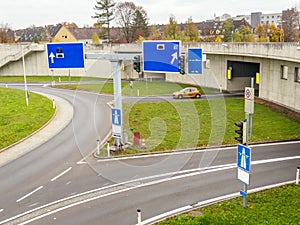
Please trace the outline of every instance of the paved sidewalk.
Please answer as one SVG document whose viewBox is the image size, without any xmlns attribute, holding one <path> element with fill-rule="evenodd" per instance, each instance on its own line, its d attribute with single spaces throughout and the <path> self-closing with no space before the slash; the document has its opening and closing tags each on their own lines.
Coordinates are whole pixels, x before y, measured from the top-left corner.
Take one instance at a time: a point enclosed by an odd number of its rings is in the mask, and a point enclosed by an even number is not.
<svg viewBox="0 0 300 225">
<path fill-rule="evenodd" d="M 56 96 L 48 95 L 49 94 L 37 93 L 47 97 L 52 100 L 55 99 L 56 110 L 55 114 L 51 120 L 39 130 L 22 140 L 4 149 L 0 154 L 0 167 L 16 159 L 34 149 L 49 140 L 57 134 L 64 128 L 69 124 L 73 117 L 74 110 L 71 104 L 65 100 Z"/>
</svg>

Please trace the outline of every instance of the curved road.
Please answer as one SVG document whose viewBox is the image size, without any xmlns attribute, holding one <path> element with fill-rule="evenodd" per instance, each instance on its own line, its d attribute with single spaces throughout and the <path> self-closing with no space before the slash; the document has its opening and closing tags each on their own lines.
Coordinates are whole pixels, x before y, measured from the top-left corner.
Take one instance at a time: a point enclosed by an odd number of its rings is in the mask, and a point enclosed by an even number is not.
<svg viewBox="0 0 300 225">
<path fill-rule="evenodd" d="M 89 93 L 37 87 L 33 87 L 32 90 L 59 96 L 70 102 L 74 107 L 74 117 L 71 123 L 56 136 L 36 149 L 16 160 L 1 167 L 0 174 L 1 183 L 0 188 L 0 224 L 123 224 L 136 224 L 136 209 L 141 209 L 144 220 L 174 209 L 188 206 L 192 207 L 210 199 L 239 192 L 243 184 L 236 179 L 236 148 L 232 147 L 173 153 L 150 156 L 141 156 L 132 158 L 96 160 L 91 154 L 95 149 L 97 139 L 103 140 L 111 128 L 110 110 L 107 104 L 113 97 Z M 295 173 L 300 161 L 300 141 L 287 143 L 252 146 L 253 151 L 252 156 L 251 189 L 267 185 L 295 180 Z"/>
</svg>

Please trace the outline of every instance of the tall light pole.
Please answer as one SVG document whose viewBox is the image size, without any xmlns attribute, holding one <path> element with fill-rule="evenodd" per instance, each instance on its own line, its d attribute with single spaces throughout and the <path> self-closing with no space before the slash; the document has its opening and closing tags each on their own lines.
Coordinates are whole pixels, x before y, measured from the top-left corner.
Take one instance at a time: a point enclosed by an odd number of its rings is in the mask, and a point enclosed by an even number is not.
<svg viewBox="0 0 300 225">
<path fill-rule="evenodd" d="M 283 41 L 282 36 L 283 36 L 282 33 L 282 23 L 287 21 L 281 20 L 280 23 L 280 42 L 282 42 Z"/>
<path fill-rule="evenodd" d="M 25 59 L 23 45 L 21 45 L 22 53 L 22 61 L 23 67 L 24 81 L 25 97 L 26 102 L 26 106 L 30 105 L 29 104 L 28 93 L 27 83 L 26 72 L 25 63 Z"/>
</svg>

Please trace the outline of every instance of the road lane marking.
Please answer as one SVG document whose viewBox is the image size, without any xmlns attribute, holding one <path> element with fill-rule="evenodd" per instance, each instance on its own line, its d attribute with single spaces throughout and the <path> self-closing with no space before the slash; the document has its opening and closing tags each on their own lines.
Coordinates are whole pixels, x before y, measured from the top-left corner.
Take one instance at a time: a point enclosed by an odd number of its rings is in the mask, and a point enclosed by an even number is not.
<svg viewBox="0 0 300 225">
<path fill-rule="evenodd" d="M 161 183 L 173 180 L 180 179 L 187 177 L 195 176 L 207 173 L 216 172 L 223 170 L 226 170 L 236 168 L 236 163 L 231 163 L 233 164 L 228 164 L 215 166 L 204 168 L 200 168 L 163 174 L 155 175 L 121 183 L 95 189 L 72 196 L 58 200 L 28 211 L 22 213 L 13 217 L 7 219 L 3 221 L 0 221 L 0 225 L 13 220 L 45 208 L 71 199 L 100 191 L 132 183 L 137 181 L 141 182 L 139 185 L 133 186 L 127 188 L 121 189 L 104 194 L 82 200 L 63 207 L 58 208 L 55 210 L 38 216 L 23 222 L 22 225 L 26 224 L 56 213 L 67 209 L 76 206 L 83 204 L 102 198 L 124 192 Z M 256 165 L 268 163 L 274 160 L 279 161 L 291 160 L 296 159 L 300 159 L 300 156 L 296 156 L 292 157 L 286 157 L 274 159 L 254 161 Z M 170 175 L 172 174 L 174 175 L 178 175 L 173 177 L 165 178 L 155 181 L 143 183 L 141 181 L 153 178 L 157 178 Z M 295 180 L 288 182 L 290 183 L 295 182 Z"/>
<path fill-rule="evenodd" d="M 0 209 L 0 213 L 4 211 L 4 209 Z"/>
<path fill-rule="evenodd" d="M 51 183 L 52 182 L 56 180 L 68 172 L 73 168 L 71 167 L 70 167 L 55 177 L 51 179 Z"/>
<path fill-rule="evenodd" d="M 200 153 L 210 152 L 219 151 L 232 150 L 236 151 L 237 146 L 227 146 L 229 147 L 224 147 L 204 149 L 187 150 L 170 152 L 162 153 L 155 153 L 142 155 L 138 155 L 123 157 L 106 158 L 98 159 L 97 162 L 103 162 L 118 161 L 136 159 L 150 158 L 166 156 L 170 156 L 187 154 Z M 300 144 L 300 141 L 292 141 L 288 142 L 279 142 L 273 143 L 257 144 L 249 145 L 249 147 L 257 147 L 270 146 L 279 145 L 296 144 Z"/>
<path fill-rule="evenodd" d="M 31 192 L 24 196 L 20 198 L 16 201 L 17 203 L 25 199 L 35 193 L 43 188 L 43 186 L 41 186 L 37 188 Z"/>
</svg>

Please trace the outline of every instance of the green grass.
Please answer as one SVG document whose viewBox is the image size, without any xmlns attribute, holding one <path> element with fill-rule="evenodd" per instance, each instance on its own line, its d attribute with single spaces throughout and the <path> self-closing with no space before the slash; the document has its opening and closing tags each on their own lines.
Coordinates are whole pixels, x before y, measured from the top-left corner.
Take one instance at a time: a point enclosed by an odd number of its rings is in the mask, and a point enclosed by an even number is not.
<svg viewBox="0 0 300 225">
<path fill-rule="evenodd" d="M 291 224 L 295 225 L 300 224 L 300 185 L 290 185 L 251 194 L 248 194 L 248 202 L 246 210 L 242 207 L 243 203 L 243 198 L 241 197 L 226 201 L 196 210 L 195 211 L 177 216 L 155 224 L 157 225 L 212 225 L 210 224 L 219 225 L 223 225 L 227 224 L 236 225 L 265 225 L 270 224 L 274 225 Z"/>
<path fill-rule="evenodd" d="M 234 123 L 244 119 L 244 99 L 213 99 L 215 100 L 185 101 L 179 101 L 171 102 L 123 104 L 123 113 L 124 131 L 128 134 L 130 142 L 133 142 L 133 132 L 140 132 L 142 138 L 146 139 L 147 151 L 159 151 L 211 146 L 236 144 L 234 137 L 238 135 L 234 132 L 237 128 Z M 259 104 L 255 104 L 255 113 L 253 117 L 253 135 L 249 140 L 250 143 L 300 139 L 300 123 L 289 119 L 280 114 L 273 111 L 267 107 Z M 141 151 L 139 147 L 127 150 L 127 151 L 136 153 Z"/>
<path fill-rule="evenodd" d="M 94 81 L 103 80 L 103 79 L 92 77 L 85 77 L 59 76 L 54 76 L 53 79 L 57 82 L 59 82 L 59 77 L 61 81 L 61 82 L 74 81 L 76 82 L 81 81 Z M 0 76 L 0 82 L 5 83 L 23 83 L 24 81 L 24 77 L 22 76 Z M 52 80 L 52 76 L 50 75 L 48 76 L 26 76 L 27 83 L 28 82 L 51 82 Z"/>
<path fill-rule="evenodd" d="M 29 107 L 26 106 L 25 97 L 24 91 L 12 89 L 0 88 L 0 141 L 0 150 L 24 138 L 32 133 L 41 127 L 50 120 L 54 113 L 54 109 L 52 107 L 52 101 L 42 96 L 38 95 L 34 93 L 30 93 L 29 100 Z"/>
<path fill-rule="evenodd" d="M 129 96 L 151 96 L 170 95 L 174 92 L 191 85 L 185 84 L 180 84 L 168 82 L 161 82 L 156 81 L 150 82 L 139 82 L 137 81 L 133 82 L 133 88 L 130 88 L 129 81 L 122 81 L 122 95 Z M 113 84 L 110 80 L 100 84 L 87 84 L 61 85 L 57 87 L 75 90 L 83 90 L 92 92 L 96 92 L 109 94 L 113 94 Z M 220 91 L 212 88 L 202 88 L 198 87 L 202 93 L 215 93 Z"/>
</svg>

